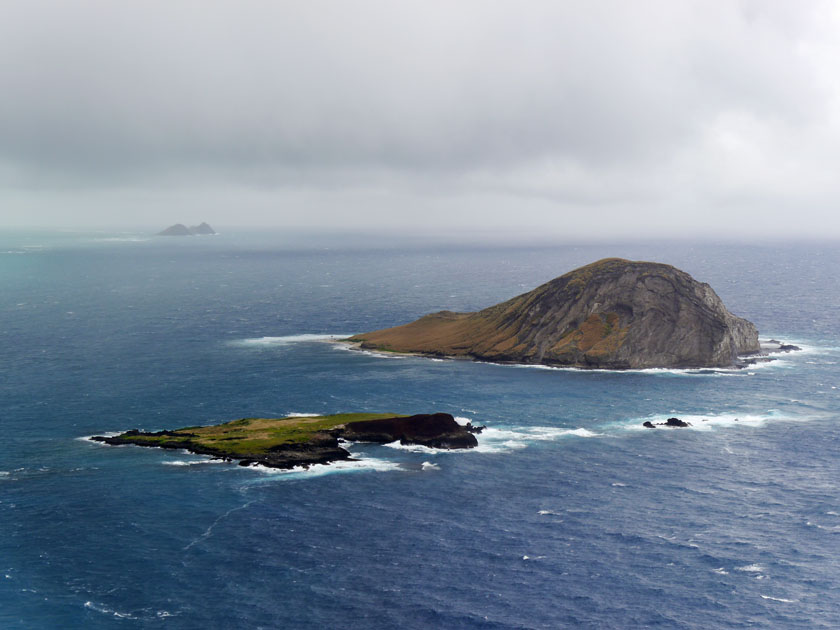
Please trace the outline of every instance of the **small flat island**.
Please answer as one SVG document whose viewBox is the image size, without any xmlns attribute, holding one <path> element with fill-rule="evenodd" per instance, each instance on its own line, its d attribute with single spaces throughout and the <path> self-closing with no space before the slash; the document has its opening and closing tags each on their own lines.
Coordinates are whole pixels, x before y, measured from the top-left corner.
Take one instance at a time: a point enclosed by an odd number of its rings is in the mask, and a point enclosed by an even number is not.
<svg viewBox="0 0 840 630">
<path fill-rule="evenodd" d="M 416 444 L 433 448 L 454 449 L 472 448 L 478 445 L 474 433 L 479 433 L 484 427 L 462 426 L 450 414 L 440 413 L 407 416 L 384 413 L 347 413 L 319 416 L 272 418 L 245 418 L 217 425 L 187 427 L 170 431 L 144 432 L 134 429 L 115 436 L 92 436 L 91 440 L 112 445 L 132 445 L 170 449 L 184 449 L 190 452 L 238 462 L 242 465 L 260 464 L 269 467 L 285 469 L 351 459 L 351 454 L 340 445 L 340 440 L 359 442 Z"/>
</svg>

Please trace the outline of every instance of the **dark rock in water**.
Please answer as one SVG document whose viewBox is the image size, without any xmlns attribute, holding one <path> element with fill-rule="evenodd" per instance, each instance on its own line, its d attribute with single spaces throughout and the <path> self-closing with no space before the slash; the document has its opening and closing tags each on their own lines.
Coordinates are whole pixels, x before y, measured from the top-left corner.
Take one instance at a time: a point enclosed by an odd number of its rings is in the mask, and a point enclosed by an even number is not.
<svg viewBox="0 0 840 630">
<path fill-rule="evenodd" d="M 189 228 L 182 224 L 178 223 L 173 225 L 158 233 L 158 235 L 165 236 L 188 236 L 192 234 Z"/>
<path fill-rule="evenodd" d="M 680 419 L 675 417 L 667 418 L 666 422 L 658 423 L 652 423 L 651 421 L 647 421 L 643 422 L 643 426 L 647 428 L 655 428 L 658 426 L 675 427 L 673 428 L 684 427 L 689 427 L 693 425 Z"/>
<path fill-rule="evenodd" d="M 801 348 L 793 344 L 789 344 L 773 339 L 768 340 L 761 341 L 761 352 L 766 355 L 771 355 L 775 353 L 786 353 L 803 350 Z"/>
<path fill-rule="evenodd" d="M 457 449 L 475 447 L 478 443 L 474 435 L 464 427 L 458 424 L 450 414 L 436 413 L 356 422 L 347 423 L 338 435 L 344 439 L 354 441 L 388 443 L 399 440 L 401 444 L 415 444 L 435 448 Z"/>
<path fill-rule="evenodd" d="M 475 434 L 479 434 L 483 432 L 487 427 L 483 425 L 478 426 L 474 425 L 470 422 L 466 422 L 468 423 L 463 427 L 471 433 Z"/>
<path fill-rule="evenodd" d="M 669 368 L 734 367 L 740 355 L 760 352 L 758 333 L 753 324 L 730 313 L 710 286 L 669 265 L 612 258 L 599 261 L 570 272 L 518 297 L 474 313 L 438 312 L 402 326 L 360 334 L 349 339 L 364 348 L 439 356 L 453 356 L 485 361 L 617 369 L 665 367 Z"/>
</svg>

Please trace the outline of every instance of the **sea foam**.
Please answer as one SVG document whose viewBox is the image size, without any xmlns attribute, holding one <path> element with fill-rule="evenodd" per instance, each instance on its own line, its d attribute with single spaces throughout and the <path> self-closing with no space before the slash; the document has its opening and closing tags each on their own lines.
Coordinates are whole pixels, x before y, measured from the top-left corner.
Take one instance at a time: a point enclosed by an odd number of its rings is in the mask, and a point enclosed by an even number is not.
<svg viewBox="0 0 840 630">
<path fill-rule="evenodd" d="M 526 448 L 530 443 L 545 441 L 551 441 L 571 437 L 587 438 L 600 437 L 604 435 L 585 428 L 578 428 L 574 429 L 553 427 L 538 426 L 534 427 L 501 428 L 489 427 L 485 429 L 478 435 L 479 445 L 474 451 L 489 453 L 501 453 Z"/>
<path fill-rule="evenodd" d="M 430 455 L 468 453 L 503 453 L 526 448 L 533 442 L 550 441 L 568 437 L 579 437 L 584 438 L 599 437 L 604 435 L 584 428 L 575 429 L 537 426 L 539 427 L 527 427 L 505 428 L 487 427 L 480 433 L 476 435 L 478 446 L 468 449 L 454 449 L 436 448 L 415 444 L 401 444 L 398 440 L 384 445 L 389 448 L 403 451 Z M 470 419 L 462 417 L 455 417 L 458 424 L 465 425 Z"/>
<path fill-rule="evenodd" d="M 190 466 L 210 464 L 226 464 L 231 463 L 225 460 L 216 458 L 209 459 L 191 460 L 181 460 L 167 461 L 161 462 L 165 465 L 174 466 Z"/>
<path fill-rule="evenodd" d="M 281 469 L 269 467 L 258 464 L 246 467 L 247 469 L 256 470 L 271 478 L 290 479 L 312 478 L 330 474 L 364 472 L 387 472 L 403 469 L 398 463 L 383 459 L 364 456 L 354 454 L 352 460 L 341 460 L 326 464 L 316 464 L 305 467 L 297 467 L 289 469 Z"/>
<path fill-rule="evenodd" d="M 802 422 L 809 420 L 809 416 L 795 416 L 781 413 L 776 410 L 769 410 L 764 413 L 685 414 L 674 412 L 637 418 L 617 423 L 626 430 L 633 431 L 649 431 L 648 427 L 643 426 L 644 421 L 649 421 L 654 424 L 665 423 L 669 417 L 678 417 L 692 426 L 677 429 L 669 427 L 656 427 L 657 430 L 671 431 L 675 430 L 684 431 L 711 431 L 717 428 L 744 426 L 753 428 L 762 426 L 771 421 Z"/>
<path fill-rule="evenodd" d="M 87 609 L 93 610 L 100 613 L 113 616 L 118 618 L 135 619 L 137 618 L 129 613 L 121 613 L 104 605 L 95 603 L 91 601 L 86 601 L 84 605 Z"/>
<path fill-rule="evenodd" d="M 755 564 L 750 564 L 744 566 L 738 567 L 737 566 L 735 570 L 742 572 L 759 573 L 763 572 L 765 569 L 761 565 Z"/>
<path fill-rule="evenodd" d="M 766 595 L 760 594 L 761 598 L 765 599 L 766 600 L 770 600 L 785 603 L 795 603 L 797 600 L 788 599 L 784 598 L 779 598 Z"/>
<path fill-rule="evenodd" d="M 301 334 L 282 336 L 267 336 L 256 338 L 251 338 L 236 340 L 231 342 L 232 345 L 243 346 L 261 347 L 272 346 L 284 346 L 298 343 L 315 342 L 334 341 L 345 338 L 353 335 L 352 334 Z"/>
</svg>

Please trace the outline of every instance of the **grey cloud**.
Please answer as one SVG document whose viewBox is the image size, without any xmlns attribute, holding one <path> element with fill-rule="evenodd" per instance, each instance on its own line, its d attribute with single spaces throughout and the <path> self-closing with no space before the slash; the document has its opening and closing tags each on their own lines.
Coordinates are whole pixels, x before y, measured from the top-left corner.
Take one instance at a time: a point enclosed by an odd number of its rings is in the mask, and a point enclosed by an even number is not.
<svg viewBox="0 0 840 630">
<path fill-rule="evenodd" d="M 825 200 L 838 192 L 834 183 L 820 174 L 840 135 L 832 118 L 839 87 L 830 78 L 838 16 L 830 4 L 732 1 L 462 2 L 311 1 L 307 2 L 47 2 L 4 2 L 0 17 L 0 183 L 5 190 L 166 188 L 199 191 L 226 186 L 260 195 L 297 188 L 323 192 L 325 207 L 340 190 L 370 191 L 373 202 L 385 192 L 399 198 L 451 196 L 447 206 L 477 195 L 514 199 L 542 199 L 533 210 L 535 224 L 544 216 L 543 202 L 586 205 L 668 204 L 691 206 L 702 200 L 738 199 L 755 207 L 766 200 L 761 187 L 780 192 L 781 153 L 807 181 L 789 183 L 785 196 L 814 200 L 814 185 Z M 267 217 L 255 204 L 253 221 Z"/>
</svg>

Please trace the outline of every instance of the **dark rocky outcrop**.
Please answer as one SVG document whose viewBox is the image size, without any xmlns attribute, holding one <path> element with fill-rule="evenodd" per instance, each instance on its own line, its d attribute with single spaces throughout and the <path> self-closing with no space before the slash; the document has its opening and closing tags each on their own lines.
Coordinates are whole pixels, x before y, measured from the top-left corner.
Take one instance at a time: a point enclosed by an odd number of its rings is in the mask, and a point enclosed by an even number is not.
<svg viewBox="0 0 840 630">
<path fill-rule="evenodd" d="M 759 352 L 758 332 L 753 324 L 730 313 L 710 286 L 669 265 L 612 258 L 602 260 L 570 272 L 518 297 L 474 313 L 438 312 L 404 325 L 354 336 L 348 339 L 362 348 L 437 356 L 462 357 L 485 361 L 615 369 L 729 367 L 738 365 L 740 355 Z"/>
<path fill-rule="evenodd" d="M 282 468 L 286 469 L 299 466 L 307 466 L 315 464 L 326 464 L 331 462 L 350 459 L 351 455 L 348 451 L 340 447 L 338 439 L 333 435 L 324 432 L 315 434 L 305 443 L 287 443 L 272 447 L 265 453 L 255 458 L 240 459 L 239 464 L 243 466 L 259 464 L 275 468 Z"/>
<path fill-rule="evenodd" d="M 671 427 L 672 428 L 688 427 L 692 426 L 692 424 L 675 417 L 672 417 L 661 423 L 653 423 L 650 421 L 645 421 L 643 424 L 644 427 L 653 429 L 659 426 Z"/>
<path fill-rule="evenodd" d="M 783 353 L 787 353 L 797 351 L 802 351 L 801 347 L 774 339 L 761 340 L 761 351 L 766 354 Z"/>
<path fill-rule="evenodd" d="M 458 424 L 450 414 L 436 413 L 348 423 L 337 432 L 342 438 L 350 441 L 388 443 L 399 440 L 401 444 L 415 444 L 435 448 L 459 449 L 477 447 L 477 440 L 470 430 Z"/>
</svg>

